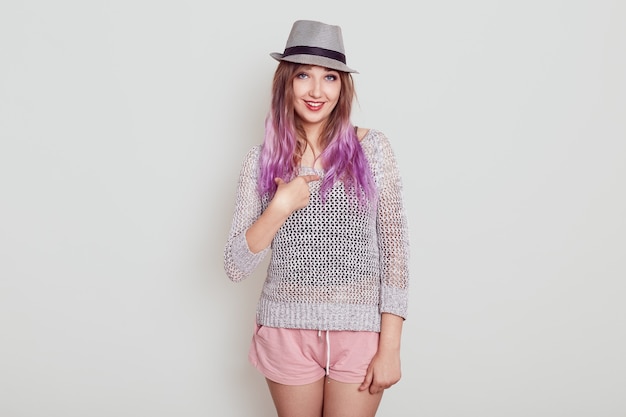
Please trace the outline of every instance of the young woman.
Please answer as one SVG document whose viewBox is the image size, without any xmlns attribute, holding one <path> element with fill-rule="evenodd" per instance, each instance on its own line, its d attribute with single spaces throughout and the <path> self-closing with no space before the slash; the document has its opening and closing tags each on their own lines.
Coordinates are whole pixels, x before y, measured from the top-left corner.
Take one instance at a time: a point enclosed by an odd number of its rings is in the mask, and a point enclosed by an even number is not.
<svg viewBox="0 0 626 417">
<path fill-rule="evenodd" d="M 274 76 L 270 111 L 267 119 L 264 143 L 249 150 L 241 169 L 235 211 L 224 254 L 225 271 L 231 280 L 240 281 L 248 276 L 271 251 L 271 258 L 256 314 L 257 327 L 250 347 L 249 360 L 266 378 L 279 417 L 366 417 L 375 415 L 385 389 L 398 382 L 401 376 L 400 353 L 402 325 L 406 317 L 409 279 L 409 246 L 407 222 L 402 200 L 402 186 L 398 168 L 388 139 L 381 131 L 354 127 L 350 120 L 355 91 L 351 74 L 357 72 L 346 65 L 341 27 L 300 19 L 293 24 L 284 52 L 271 54 L 279 63 Z"/>
</svg>

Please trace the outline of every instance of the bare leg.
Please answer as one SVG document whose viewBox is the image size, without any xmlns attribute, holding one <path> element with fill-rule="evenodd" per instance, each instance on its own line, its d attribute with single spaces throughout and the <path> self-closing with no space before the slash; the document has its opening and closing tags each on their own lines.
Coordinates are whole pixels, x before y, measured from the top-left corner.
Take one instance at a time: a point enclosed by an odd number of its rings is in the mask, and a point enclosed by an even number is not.
<svg viewBox="0 0 626 417">
<path fill-rule="evenodd" d="M 377 394 L 370 394 L 368 390 L 364 391 L 358 391 L 360 383 L 352 384 L 343 383 L 330 379 L 324 385 L 324 417 L 374 417 L 376 413 L 384 391 Z"/>
<path fill-rule="evenodd" d="M 279 417 L 321 417 L 324 398 L 324 377 L 319 380 L 311 384 L 301 385 L 286 385 L 277 383 L 267 379 L 268 386 Z"/>
</svg>

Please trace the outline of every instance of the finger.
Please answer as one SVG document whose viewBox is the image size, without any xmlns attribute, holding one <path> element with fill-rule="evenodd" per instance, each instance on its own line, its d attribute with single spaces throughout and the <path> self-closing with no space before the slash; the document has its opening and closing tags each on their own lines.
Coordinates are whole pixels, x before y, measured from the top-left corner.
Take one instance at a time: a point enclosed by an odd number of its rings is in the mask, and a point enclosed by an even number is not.
<svg viewBox="0 0 626 417">
<path fill-rule="evenodd" d="M 366 374 L 365 378 L 361 385 L 359 387 L 359 391 L 363 391 L 368 390 L 371 386 L 373 379 L 373 375 L 372 371 L 368 370 Z"/>
<path fill-rule="evenodd" d="M 373 378 L 371 383 L 369 387 L 369 392 L 372 394 L 377 394 L 383 391 L 391 386 L 392 385 L 383 380 L 382 382 L 380 378 Z"/>
<path fill-rule="evenodd" d="M 313 174 L 308 174 L 310 175 L 305 175 L 301 176 L 307 183 L 318 180 L 320 179 L 319 175 Z"/>
<path fill-rule="evenodd" d="M 369 388 L 369 392 L 372 394 L 377 394 L 383 391 L 387 387 L 386 385 L 381 383 L 381 382 L 374 379 L 371 384 Z"/>
<path fill-rule="evenodd" d="M 384 389 L 385 388 L 374 384 L 372 384 L 369 390 L 370 394 L 377 394 L 383 391 Z"/>
</svg>

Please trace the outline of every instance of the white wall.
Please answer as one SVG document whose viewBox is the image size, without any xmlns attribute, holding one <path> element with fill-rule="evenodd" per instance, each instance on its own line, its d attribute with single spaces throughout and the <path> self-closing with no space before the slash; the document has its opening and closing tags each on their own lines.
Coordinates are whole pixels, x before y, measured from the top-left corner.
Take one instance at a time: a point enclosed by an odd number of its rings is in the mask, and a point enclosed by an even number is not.
<svg viewBox="0 0 626 417">
<path fill-rule="evenodd" d="M 403 380 L 386 393 L 379 416 L 590 417 L 626 416 L 626 260 L 626 5 L 620 0 L 498 2 L 494 0 L 421 2 L 298 2 L 114 1 L 88 2 L 4 1 L 0 6 L 0 409 L 2 417 L 147 416 L 270 416 L 274 413 L 263 379 L 245 359 L 263 270 L 242 284 L 230 283 L 222 270 L 222 250 L 229 225 L 240 161 L 249 147 L 260 142 L 274 62 L 267 53 L 282 50 L 293 19 L 317 19 L 343 26 L 349 64 L 361 72 L 356 78 L 360 106 L 353 117 L 357 125 L 381 129 L 392 139 L 404 177 L 412 237 L 411 308 L 403 342 Z"/>
</svg>

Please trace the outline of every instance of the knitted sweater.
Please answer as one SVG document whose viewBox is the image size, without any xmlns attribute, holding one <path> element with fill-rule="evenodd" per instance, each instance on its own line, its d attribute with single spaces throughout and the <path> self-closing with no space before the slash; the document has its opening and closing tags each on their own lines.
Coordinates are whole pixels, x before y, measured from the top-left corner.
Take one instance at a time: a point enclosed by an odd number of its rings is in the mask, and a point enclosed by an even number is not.
<svg viewBox="0 0 626 417">
<path fill-rule="evenodd" d="M 271 255 L 266 277 L 257 307 L 257 324 L 273 327 L 329 330 L 380 331 L 381 313 L 386 312 L 406 318 L 409 280 L 409 245 L 407 221 L 402 199 L 402 185 L 394 154 L 387 137 L 379 131 L 370 130 L 360 142 L 373 175 L 378 194 L 377 200 L 360 207 L 346 198 L 342 182 L 338 181 L 328 193 L 325 204 L 320 201 L 320 180 L 309 183 L 311 196 L 308 206 L 292 213 L 276 234 L 270 247 L 256 254 L 250 251 L 244 234 L 268 205 L 269 199 L 258 194 L 257 186 L 261 145 L 253 146 L 242 163 L 232 225 L 224 251 L 224 268 L 229 278 L 237 283 L 251 274 L 270 251 Z M 311 168 L 300 168 L 299 175 L 315 173 L 323 177 L 324 171 Z"/>
</svg>

